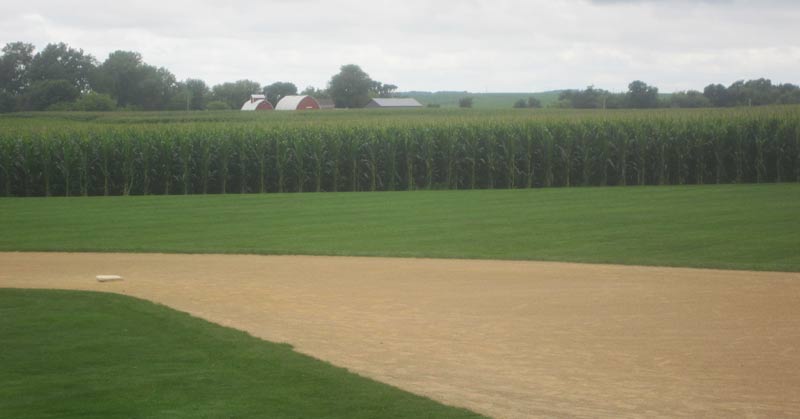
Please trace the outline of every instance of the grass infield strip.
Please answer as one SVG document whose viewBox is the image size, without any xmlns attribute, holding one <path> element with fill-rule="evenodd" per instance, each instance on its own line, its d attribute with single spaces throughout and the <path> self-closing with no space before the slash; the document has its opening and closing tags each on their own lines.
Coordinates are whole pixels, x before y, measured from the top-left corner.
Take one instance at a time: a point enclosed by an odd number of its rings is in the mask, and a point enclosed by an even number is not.
<svg viewBox="0 0 800 419">
<path fill-rule="evenodd" d="M 0 198 L 0 251 L 72 251 L 291 254 L 535 260 L 756 270 L 800 271 L 800 184 L 655 187 L 564 188 L 558 189 L 235 195 L 44 198 Z"/>
<path fill-rule="evenodd" d="M 119 295 L 87 292 L 0 289 L 0 378 L 0 416 L 11 418 L 233 418 L 256 417 L 285 418 L 479 418 L 477 414 L 444 405 L 356 375 L 318 360 L 294 352 L 290 346 L 262 341 L 242 332 L 222 327 L 149 302 Z"/>
</svg>

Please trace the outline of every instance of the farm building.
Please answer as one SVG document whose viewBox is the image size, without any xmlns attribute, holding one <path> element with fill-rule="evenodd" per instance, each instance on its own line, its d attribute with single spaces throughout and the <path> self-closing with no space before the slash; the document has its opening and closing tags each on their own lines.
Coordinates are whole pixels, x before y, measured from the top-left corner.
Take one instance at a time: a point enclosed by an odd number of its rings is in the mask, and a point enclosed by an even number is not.
<svg viewBox="0 0 800 419">
<path fill-rule="evenodd" d="M 253 94 L 249 100 L 243 104 L 241 110 L 244 111 L 252 111 L 273 110 L 272 104 L 268 101 L 264 95 Z"/>
<path fill-rule="evenodd" d="M 374 98 L 364 107 L 369 108 L 418 108 L 424 106 L 415 99 L 411 98 Z"/>
<path fill-rule="evenodd" d="M 297 95 L 299 96 L 286 96 L 281 99 L 276 106 L 275 110 L 309 110 L 320 109 L 320 105 L 312 96 Z"/>
<path fill-rule="evenodd" d="M 333 109 L 335 108 L 335 104 L 333 100 L 332 99 L 324 98 L 315 98 L 319 105 L 320 105 L 320 109 Z"/>
</svg>

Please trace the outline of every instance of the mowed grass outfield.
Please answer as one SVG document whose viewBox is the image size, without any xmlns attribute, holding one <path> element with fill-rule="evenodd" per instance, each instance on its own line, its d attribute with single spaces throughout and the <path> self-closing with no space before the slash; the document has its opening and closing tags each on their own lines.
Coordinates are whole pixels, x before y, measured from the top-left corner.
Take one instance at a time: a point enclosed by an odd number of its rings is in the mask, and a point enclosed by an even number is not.
<svg viewBox="0 0 800 419">
<path fill-rule="evenodd" d="M 0 251 L 89 251 L 350 255 L 413 257 L 510 259 L 696 267 L 755 270 L 800 271 L 800 184 L 793 184 L 703 186 L 576 188 L 525 190 L 443 191 L 237 195 L 0 199 Z"/>
<path fill-rule="evenodd" d="M 0 251 L 95 251 L 352 255 L 539 260 L 788 271 L 800 271 L 800 184 L 704 186 L 576 188 L 521 190 L 396 192 L 46 198 L 0 198 Z M 292 351 L 290 346 L 265 342 L 238 331 L 217 326 L 152 303 L 110 294 L 57 291 L 0 290 L 0 417 L 169 417 L 374 418 L 476 417 L 472 412 L 449 407 L 356 375 Z"/>
<path fill-rule="evenodd" d="M 253 418 L 476 418 L 480 416 L 461 409 L 453 408 L 350 373 L 345 370 L 294 352 L 290 346 L 265 342 L 233 329 L 224 328 L 156 304 L 119 295 L 90 292 L 0 289 L 0 417 L 7 418 Z"/>
</svg>

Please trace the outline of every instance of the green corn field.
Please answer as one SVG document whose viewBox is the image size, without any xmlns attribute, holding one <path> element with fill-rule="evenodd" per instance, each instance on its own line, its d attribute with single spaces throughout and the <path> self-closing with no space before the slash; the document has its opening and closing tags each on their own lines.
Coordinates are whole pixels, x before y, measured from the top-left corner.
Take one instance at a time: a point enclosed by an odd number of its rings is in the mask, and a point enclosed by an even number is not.
<svg viewBox="0 0 800 419">
<path fill-rule="evenodd" d="M 465 112 L 426 110 L 403 112 L 338 111 L 281 115 L 244 115 L 232 112 L 31 115 L 22 114 L 0 118 L 0 196 L 63 196 L 411 190 L 422 189 L 469 189 L 786 182 L 800 182 L 800 110 L 797 106 L 718 110 L 602 111 L 539 111 Z"/>
</svg>

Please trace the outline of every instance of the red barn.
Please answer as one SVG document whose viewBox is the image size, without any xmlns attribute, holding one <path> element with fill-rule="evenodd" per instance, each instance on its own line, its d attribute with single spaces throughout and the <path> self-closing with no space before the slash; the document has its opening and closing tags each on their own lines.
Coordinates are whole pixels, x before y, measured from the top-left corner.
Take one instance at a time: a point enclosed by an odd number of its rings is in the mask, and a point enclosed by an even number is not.
<svg viewBox="0 0 800 419">
<path fill-rule="evenodd" d="M 306 96 L 301 95 L 297 96 L 287 96 L 282 98 L 277 104 L 275 109 L 280 111 L 283 110 L 316 110 L 320 109 L 320 105 L 313 97 L 305 95 Z"/>
<path fill-rule="evenodd" d="M 271 103 L 267 101 L 265 95 L 261 95 L 253 94 L 248 101 L 243 104 L 241 110 L 244 111 L 261 111 L 272 110 L 274 109 Z"/>
</svg>

